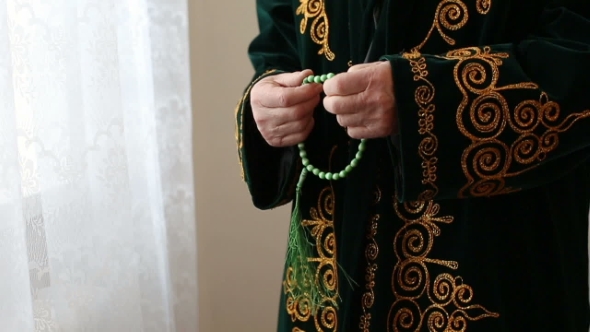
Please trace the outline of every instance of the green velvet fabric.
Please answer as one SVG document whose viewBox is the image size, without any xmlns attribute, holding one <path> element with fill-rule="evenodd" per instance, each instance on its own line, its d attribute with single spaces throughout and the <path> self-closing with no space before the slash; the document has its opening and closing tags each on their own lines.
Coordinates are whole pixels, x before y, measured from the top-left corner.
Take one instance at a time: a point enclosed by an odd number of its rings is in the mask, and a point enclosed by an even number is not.
<svg viewBox="0 0 590 332">
<path fill-rule="evenodd" d="M 470 331 L 474 332 L 533 331 L 587 332 L 590 325 L 588 274 L 588 217 L 590 197 L 590 9 L 583 1 L 435 0 L 390 1 L 366 0 L 257 0 L 260 33 L 247 50 L 256 72 L 252 84 L 264 76 L 310 68 L 317 74 L 346 71 L 349 65 L 370 61 L 389 61 L 392 65 L 400 131 L 395 137 L 371 140 L 360 165 L 347 179 L 329 182 L 309 176 L 305 183 L 301 204 L 310 239 L 316 244 L 313 261 L 317 268 L 317 282 L 338 289 L 338 297 L 325 297 L 322 309 L 314 313 L 307 310 L 305 297 L 291 298 L 288 290 L 294 286 L 286 265 L 280 301 L 278 331 Z M 265 143 L 254 123 L 249 103 L 249 86 L 237 107 L 237 138 L 244 177 L 256 208 L 269 209 L 291 202 L 301 166 L 296 148 L 272 148 Z M 350 140 L 331 115 L 320 107 L 315 111 L 316 126 L 306 144 L 312 164 L 327 170 L 341 170 L 355 153 L 358 141 Z M 356 283 L 349 284 L 337 267 L 345 270 Z M 374 23 L 374 7 L 381 5 L 378 20 Z"/>
</svg>

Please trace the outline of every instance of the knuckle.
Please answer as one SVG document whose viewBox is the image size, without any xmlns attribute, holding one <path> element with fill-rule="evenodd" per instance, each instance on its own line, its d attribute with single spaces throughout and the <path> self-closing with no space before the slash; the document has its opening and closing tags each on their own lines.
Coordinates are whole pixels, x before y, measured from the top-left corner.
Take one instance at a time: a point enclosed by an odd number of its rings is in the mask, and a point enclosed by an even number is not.
<svg viewBox="0 0 590 332">
<path fill-rule="evenodd" d="M 290 104 L 290 98 L 289 94 L 284 91 L 282 91 L 277 95 L 278 101 L 278 105 L 281 107 L 288 107 Z"/>
<path fill-rule="evenodd" d="M 268 138 L 267 142 L 270 146 L 275 147 L 281 147 L 281 146 L 283 139 L 279 137 L 274 137 L 269 139 Z"/>
<path fill-rule="evenodd" d="M 333 91 L 337 93 L 342 91 L 344 89 L 343 82 L 340 78 L 336 77 L 334 77 L 332 82 L 331 87 Z"/>
<path fill-rule="evenodd" d="M 340 104 L 337 101 L 337 99 L 331 98 L 325 98 L 323 102 L 323 105 L 326 110 L 331 113 L 333 113 L 335 114 L 340 112 L 341 110 Z"/>
</svg>

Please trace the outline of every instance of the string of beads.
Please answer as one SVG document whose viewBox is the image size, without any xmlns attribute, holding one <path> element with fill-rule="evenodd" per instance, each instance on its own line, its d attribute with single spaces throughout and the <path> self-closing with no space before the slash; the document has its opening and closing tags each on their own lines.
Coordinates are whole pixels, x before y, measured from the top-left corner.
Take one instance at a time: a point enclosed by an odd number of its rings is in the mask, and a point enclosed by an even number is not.
<svg viewBox="0 0 590 332">
<path fill-rule="evenodd" d="M 303 165 L 307 171 L 323 180 L 338 180 L 347 177 L 350 172 L 357 166 L 366 148 L 366 140 L 361 138 L 356 155 L 344 169 L 338 172 L 325 172 L 312 165 L 307 154 L 304 143 L 298 143 L 299 153 Z M 318 75 L 310 75 L 304 79 L 303 84 L 307 84 L 314 83 L 321 84 L 335 76 L 332 72 L 328 74 Z"/>
</svg>

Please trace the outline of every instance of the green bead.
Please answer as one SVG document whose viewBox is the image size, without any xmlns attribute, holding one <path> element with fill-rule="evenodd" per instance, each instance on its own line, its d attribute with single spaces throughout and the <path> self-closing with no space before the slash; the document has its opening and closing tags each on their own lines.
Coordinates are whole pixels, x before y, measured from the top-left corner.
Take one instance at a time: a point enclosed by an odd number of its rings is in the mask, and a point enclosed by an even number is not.
<svg viewBox="0 0 590 332">
<path fill-rule="evenodd" d="M 301 158 L 302 163 L 307 171 L 312 173 L 323 180 L 337 180 L 346 178 L 359 163 L 366 149 L 366 140 L 362 138 L 358 146 L 358 150 L 355 156 L 345 168 L 339 172 L 324 172 L 313 166 L 308 158 L 307 152 L 305 149 L 305 145 L 303 142 L 298 144 L 299 151 L 299 155 Z M 303 84 L 314 83 L 322 83 L 336 76 L 333 72 L 328 74 L 316 75 L 310 75 L 303 80 Z"/>
<path fill-rule="evenodd" d="M 366 145 L 364 140 L 359 144 L 358 149 L 360 151 L 365 151 L 366 149 Z"/>
</svg>

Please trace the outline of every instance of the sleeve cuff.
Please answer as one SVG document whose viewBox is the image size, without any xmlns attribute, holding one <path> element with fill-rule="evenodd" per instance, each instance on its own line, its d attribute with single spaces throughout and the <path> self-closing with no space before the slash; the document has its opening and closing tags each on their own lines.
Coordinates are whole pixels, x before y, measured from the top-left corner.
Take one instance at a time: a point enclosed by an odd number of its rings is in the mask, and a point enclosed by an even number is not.
<svg viewBox="0 0 590 332">
<path fill-rule="evenodd" d="M 437 166 L 431 165 L 436 161 L 436 157 L 431 155 L 429 149 L 434 142 L 422 128 L 425 120 L 420 117 L 427 117 L 429 109 L 427 103 L 429 98 L 433 98 L 433 92 L 427 84 L 423 84 L 417 77 L 420 63 L 401 55 L 388 55 L 381 58 L 391 63 L 397 109 L 398 133 L 390 137 L 388 145 L 391 159 L 394 166 L 394 176 L 397 200 L 401 202 L 434 198 L 437 190 L 430 176 L 430 169 Z"/>
</svg>

